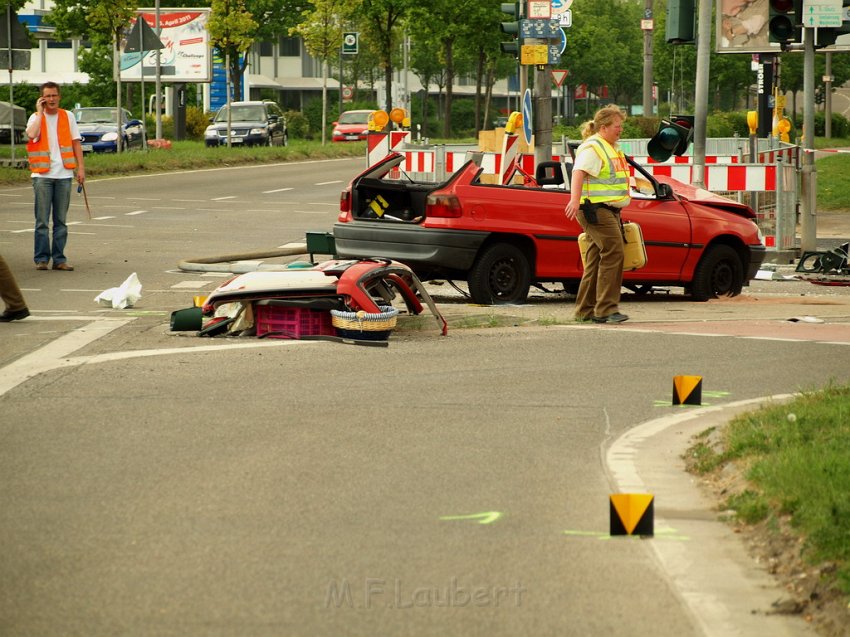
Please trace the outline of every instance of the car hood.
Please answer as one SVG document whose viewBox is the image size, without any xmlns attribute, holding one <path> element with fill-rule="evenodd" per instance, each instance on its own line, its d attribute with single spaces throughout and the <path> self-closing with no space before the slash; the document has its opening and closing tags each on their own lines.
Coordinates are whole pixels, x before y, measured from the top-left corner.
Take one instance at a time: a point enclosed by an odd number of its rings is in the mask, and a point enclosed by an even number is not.
<svg viewBox="0 0 850 637">
<path fill-rule="evenodd" d="M 750 207 L 707 190 L 666 176 L 656 176 L 655 179 L 660 183 L 666 183 L 670 185 L 677 196 L 684 200 L 714 208 L 728 211 L 746 218 L 755 219 L 756 215 Z"/>
</svg>

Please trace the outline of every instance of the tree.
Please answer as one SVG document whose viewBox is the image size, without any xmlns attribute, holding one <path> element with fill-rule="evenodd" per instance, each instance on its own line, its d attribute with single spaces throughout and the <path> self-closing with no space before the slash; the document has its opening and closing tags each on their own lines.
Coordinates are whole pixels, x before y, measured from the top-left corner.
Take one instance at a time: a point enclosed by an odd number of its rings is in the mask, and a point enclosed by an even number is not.
<svg viewBox="0 0 850 637">
<path fill-rule="evenodd" d="M 329 61 L 337 55 L 342 45 L 343 34 L 342 27 L 345 16 L 343 12 L 346 8 L 343 0 L 314 0 L 313 8 L 302 13 L 303 19 L 301 23 L 291 29 L 290 33 L 300 35 L 308 52 L 323 63 L 321 143 L 326 144 L 327 128 L 327 85 Z M 340 87 L 343 82 L 340 77 Z"/>
<path fill-rule="evenodd" d="M 417 0 L 361 0 L 356 12 L 357 21 L 364 36 L 363 43 L 377 53 L 380 65 L 384 72 L 385 90 L 385 108 L 392 109 L 392 91 L 393 57 L 397 49 L 400 37 L 399 30 L 402 20 Z"/>
<path fill-rule="evenodd" d="M 247 66 L 247 58 L 242 55 L 249 50 L 259 26 L 245 6 L 245 0 L 212 0 L 211 6 L 212 10 L 207 26 L 210 36 L 210 42 L 224 53 L 229 77 L 228 86 L 228 99 L 232 94 L 241 95 L 242 77 Z"/>
</svg>

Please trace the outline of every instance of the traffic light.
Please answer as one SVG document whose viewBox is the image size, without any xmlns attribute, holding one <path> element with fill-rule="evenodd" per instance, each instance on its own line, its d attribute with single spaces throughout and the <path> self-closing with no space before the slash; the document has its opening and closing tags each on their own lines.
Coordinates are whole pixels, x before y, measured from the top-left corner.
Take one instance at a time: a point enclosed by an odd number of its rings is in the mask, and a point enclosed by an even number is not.
<svg viewBox="0 0 850 637">
<path fill-rule="evenodd" d="M 501 3 L 500 8 L 501 12 L 509 15 L 512 19 L 511 21 L 501 22 L 500 26 L 502 32 L 512 37 L 513 41 L 500 43 L 501 51 L 519 57 L 519 44 L 518 40 L 520 33 L 520 6 L 518 1 L 513 3 Z"/>
<path fill-rule="evenodd" d="M 769 21 L 768 25 L 769 37 L 769 42 L 784 44 L 801 41 L 802 0 L 769 0 Z"/>
<path fill-rule="evenodd" d="M 667 120 L 662 120 L 657 133 L 648 143 L 647 149 L 650 157 L 655 161 L 663 162 L 669 159 L 672 154 L 680 156 L 686 153 L 693 138 L 694 116 L 682 115 L 676 115 Z"/>
<path fill-rule="evenodd" d="M 667 18 L 665 30 L 666 42 L 674 44 L 692 44 L 695 42 L 696 22 L 695 0 L 668 0 L 667 7 Z"/>
</svg>

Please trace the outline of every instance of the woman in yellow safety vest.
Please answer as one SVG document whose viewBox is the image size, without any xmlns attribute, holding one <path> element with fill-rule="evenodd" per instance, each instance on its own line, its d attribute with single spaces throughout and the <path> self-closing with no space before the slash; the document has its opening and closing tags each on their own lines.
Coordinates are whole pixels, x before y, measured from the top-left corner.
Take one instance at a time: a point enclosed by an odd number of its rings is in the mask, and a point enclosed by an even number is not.
<svg viewBox="0 0 850 637">
<path fill-rule="evenodd" d="M 592 120 L 585 123 L 582 128 L 583 142 L 576 151 L 571 180 L 571 198 L 564 212 L 567 218 L 577 220 L 590 240 L 585 256 L 585 266 L 576 301 L 575 318 L 579 321 L 592 321 L 598 323 L 621 323 L 629 318 L 619 311 L 620 292 L 623 275 L 624 247 L 619 212 L 630 201 L 628 164 L 617 143 L 620 137 L 626 115 L 617 105 L 610 105 L 599 109 Z"/>
</svg>

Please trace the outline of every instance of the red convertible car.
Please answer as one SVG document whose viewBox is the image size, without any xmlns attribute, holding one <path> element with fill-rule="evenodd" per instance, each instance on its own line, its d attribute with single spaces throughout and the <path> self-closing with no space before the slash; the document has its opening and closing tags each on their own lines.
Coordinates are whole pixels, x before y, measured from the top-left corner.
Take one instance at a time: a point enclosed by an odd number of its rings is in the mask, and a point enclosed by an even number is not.
<svg viewBox="0 0 850 637">
<path fill-rule="evenodd" d="M 346 258 L 385 257 L 407 264 L 423 279 L 467 280 L 472 301 L 482 304 L 523 303 L 531 286 L 555 281 L 574 293 L 583 273 L 577 238 L 582 231 L 578 223 L 564 217 L 568 197 L 570 163 L 542 162 L 535 177 L 526 175 L 522 184 L 503 185 L 483 183 L 481 169 L 472 159 L 441 184 L 388 178 L 405 158 L 395 152 L 353 179 L 341 195 L 340 213 L 333 232 L 338 256 Z M 655 286 L 681 286 L 695 300 L 738 295 L 756 274 L 764 258 L 765 249 L 752 208 L 669 178 L 654 178 L 631 161 L 635 172 L 631 203 L 622 211 L 622 219 L 640 224 L 648 257 L 645 267 L 625 273 L 623 285 L 641 293 Z"/>
</svg>

